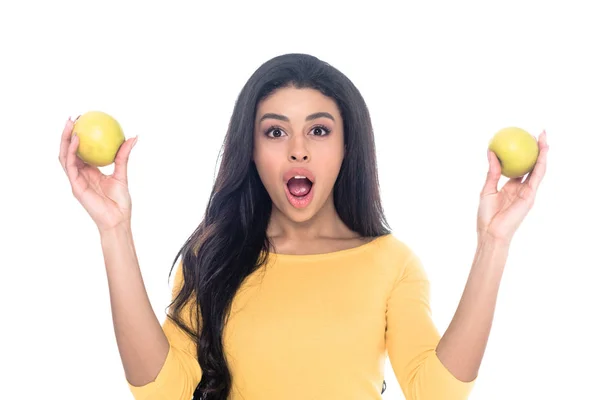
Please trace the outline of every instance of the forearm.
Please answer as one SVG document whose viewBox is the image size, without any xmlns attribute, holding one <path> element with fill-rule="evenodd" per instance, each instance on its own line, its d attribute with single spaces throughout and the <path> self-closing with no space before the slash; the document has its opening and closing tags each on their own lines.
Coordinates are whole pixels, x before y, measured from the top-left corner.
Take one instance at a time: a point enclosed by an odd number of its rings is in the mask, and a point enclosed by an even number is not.
<svg viewBox="0 0 600 400">
<path fill-rule="evenodd" d="M 437 347 L 437 353 L 440 360 L 453 375 L 460 380 L 467 382 L 476 378 L 483 357 L 490 333 L 501 279 L 508 254 L 509 244 L 485 237 L 479 240 L 471 270 L 461 299 L 456 312 L 449 326 Z"/>
<path fill-rule="evenodd" d="M 108 281 L 112 315 L 117 344 L 127 379 L 132 385 L 139 386 L 149 383 L 157 376 L 166 359 L 169 348 L 169 343 L 153 310 L 147 295 L 137 258 L 131 229 L 127 226 L 117 228 L 107 232 L 101 232 L 101 241 Z"/>
</svg>

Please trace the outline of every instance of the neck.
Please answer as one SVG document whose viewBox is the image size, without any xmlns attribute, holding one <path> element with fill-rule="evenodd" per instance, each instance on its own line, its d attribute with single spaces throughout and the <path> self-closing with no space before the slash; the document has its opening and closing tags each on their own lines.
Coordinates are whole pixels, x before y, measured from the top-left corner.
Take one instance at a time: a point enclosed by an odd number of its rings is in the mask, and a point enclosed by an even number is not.
<svg viewBox="0 0 600 400">
<path fill-rule="evenodd" d="M 285 241 L 302 242 L 325 238 L 343 238 L 354 237 L 355 235 L 343 222 L 340 218 L 335 208 L 332 195 L 331 194 L 321 209 L 316 212 L 314 216 L 307 220 L 294 220 L 288 217 L 273 205 L 271 216 L 267 230 L 267 236 Z"/>
</svg>

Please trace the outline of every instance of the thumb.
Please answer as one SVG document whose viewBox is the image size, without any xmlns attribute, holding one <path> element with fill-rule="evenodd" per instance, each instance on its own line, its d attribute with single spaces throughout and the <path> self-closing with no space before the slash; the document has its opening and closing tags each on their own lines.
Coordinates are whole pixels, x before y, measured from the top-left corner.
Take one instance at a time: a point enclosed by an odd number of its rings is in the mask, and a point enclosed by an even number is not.
<svg viewBox="0 0 600 400">
<path fill-rule="evenodd" d="M 136 136 L 133 138 L 127 139 L 121 146 L 116 155 L 115 160 L 115 166 L 113 176 L 117 180 L 127 183 L 127 167 L 130 154 L 132 149 L 137 142 L 138 136 Z"/>
<path fill-rule="evenodd" d="M 481 195 L 484 196 L 497 193 L 497 188 L 501 175 L 501 166 L 499 161 L 495 153 L 489 149 L 487 150 L 488 160 L 488 170 L 487 174 L 486 181 L 482 190 Z"/>
</svg>

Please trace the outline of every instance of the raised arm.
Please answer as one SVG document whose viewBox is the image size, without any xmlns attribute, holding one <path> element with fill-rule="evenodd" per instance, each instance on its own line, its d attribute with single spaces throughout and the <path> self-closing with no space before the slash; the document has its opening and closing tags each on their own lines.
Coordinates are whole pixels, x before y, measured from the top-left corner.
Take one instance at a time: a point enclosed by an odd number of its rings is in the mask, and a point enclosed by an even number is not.
<svg viewBox="0 0 600 400">
<path fill-rule="evenodd" d="M 140 270 L 131 229 L 131 201 L 128 185 L 127 165 L 131 151 L 137 139 L 129 139 L 123 143 L 116 154 L 114 173 L 106 176 L 95 166 L 85 163 L 77 155 L 79 140 L 73 129 L 73 121 L 69 118 L 66 122 L 61 136 L 59 161 L 68 178 L 73 195 L 88 213 L 98 228 L 108 281 L 111 308 L 116 339 L 127 381 L 135 398 L 148 400 L 159 399 L 189 400 L 200 379 L 200 371 L 191 339 L 169 320 L 161 326 L 150 304 Z M 182 284 L 181 264 L 176 274 L 175 291 Z"/>
</svg>

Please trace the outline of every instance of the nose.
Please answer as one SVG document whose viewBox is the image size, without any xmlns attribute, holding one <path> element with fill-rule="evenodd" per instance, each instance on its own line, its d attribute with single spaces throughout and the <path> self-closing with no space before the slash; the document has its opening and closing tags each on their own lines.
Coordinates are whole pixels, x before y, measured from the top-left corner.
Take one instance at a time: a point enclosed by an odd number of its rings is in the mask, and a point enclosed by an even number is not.
<svg viewBox="0 0 600 400">
<path fill-rule="evenodd" d="M 289 160 L 296 162 L 307 162 L 310 158 L 308 150 L 302 141 L 303 140 L 293 140 L 291 144 L 289 155 Z"/>
<path fill-rule="evenodd" d="M 290 157 L 290 161 L 308 161 L 309 157 L 308 158 L 308 154 L 300 155 L 302 154 L 291 154 Z"/>
</svg>

